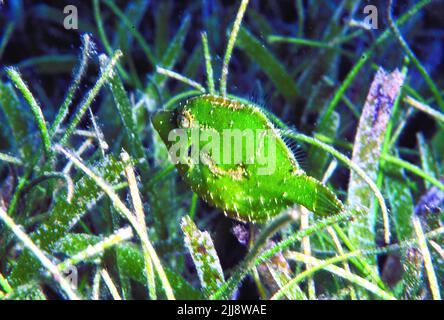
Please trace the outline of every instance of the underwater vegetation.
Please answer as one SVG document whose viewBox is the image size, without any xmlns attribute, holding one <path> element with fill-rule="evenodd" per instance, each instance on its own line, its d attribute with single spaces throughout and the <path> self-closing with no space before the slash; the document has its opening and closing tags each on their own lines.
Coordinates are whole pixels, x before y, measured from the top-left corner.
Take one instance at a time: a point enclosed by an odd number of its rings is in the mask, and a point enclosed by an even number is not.
<svg viewBox="0 0 444 320">
<path fill-rule="evenodd" d="M 291 300 L 340 299 L 441 299 L 444 285 L 444 174 L 444 133 L 443 64 L 444 48 L 443 1 L 358 1 L 352 0 L 306 1 L 212 0 L 198 1 L 31 1 L 22 0 L 0 3 L 0 299 L 287 299 Z"/>
</svg>

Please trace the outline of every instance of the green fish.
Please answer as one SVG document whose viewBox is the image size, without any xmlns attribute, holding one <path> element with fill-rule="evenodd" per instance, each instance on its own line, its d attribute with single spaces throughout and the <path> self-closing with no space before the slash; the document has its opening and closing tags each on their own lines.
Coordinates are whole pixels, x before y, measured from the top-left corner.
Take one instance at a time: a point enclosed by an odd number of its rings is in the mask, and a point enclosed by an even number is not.
<svg viewBox="0 0 444 320">
<path fill-rule="evenodd" d="M 288 208 L 300 205 L 317 214 L 323 216 L 341 213 L 345 210 L 342 203 L 331 190 L 322 183 L 304 172 L 281 136 L 279 131 L 258 106 L 214 95 L 204 94 L 184 101 L 172 110 L 160 110 L 152 118 L 152 124 L 165 144 L 180 175 L 193 191 L 210 204 L 220 209 L 231 218 L 245 222 L 264 223 Z"/>
</svg>

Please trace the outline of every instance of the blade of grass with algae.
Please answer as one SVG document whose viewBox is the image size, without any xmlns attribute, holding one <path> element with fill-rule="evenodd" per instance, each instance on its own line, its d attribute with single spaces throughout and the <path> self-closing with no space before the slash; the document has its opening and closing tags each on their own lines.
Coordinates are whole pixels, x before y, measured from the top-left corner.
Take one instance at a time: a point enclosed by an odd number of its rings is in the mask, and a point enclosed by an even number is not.
<svg viewBox="0 0 444 320">
<path fill-rule="evenodd" d="M 375 76 L 368 93 L 357 131 L 354 143 L 352 161 L 364 170 L 371 179 L 376 181 L 378 170 L 382 146 L 384 139 L 387 124 L 390 118 L 393 105 L 399 93 L 405 77 L 400 71 L 396 70 L 392 73 L 388 73 L 380 67 Z M 371 209 L 374 199 L 372 191 L 364 181 L 356 173 L 351 171 L 348 193 L 348 202 L 352 207 L 359 206 L 363 206 L 369 209 L 368 213 L 357 218 L 355 221 L 351 222 L 349 232 L 350 239 L 356 248 L 374 247 L 375 243 L 375 218 Z M 384 240 L 388 243 L 390 238 L 388 224 L 388 217 L 383 217 L 385 230 L 384 235 Z M 371 263 L 375 266 L 375 260 Z"/>
</svg>

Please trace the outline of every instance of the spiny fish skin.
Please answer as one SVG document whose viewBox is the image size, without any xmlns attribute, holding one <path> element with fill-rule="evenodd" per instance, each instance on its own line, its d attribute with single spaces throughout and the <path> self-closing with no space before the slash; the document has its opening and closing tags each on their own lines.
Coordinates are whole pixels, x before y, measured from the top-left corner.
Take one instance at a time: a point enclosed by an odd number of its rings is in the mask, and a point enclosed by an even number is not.
<svg viewBox="0 0 444 320">
<path fill-rule="evenodd" d="M 222 210 L 229 216 L 237 220 L 264 223 L 289 207 L 301 205 L 318 215 L 338 214 L 344 210 L 343 205 L 329 188 L 303 171 L 276 129 L 259 107 L 233 100 L 211 95 L 201 95 L 185 101 L 172 110 L 163 110 L 156 113 L 152 119 L 153 126 L 169 149 L 176 141 L 168 141 L 168 136 L 173 129 L 183 129 L 188 137 L 189 159 L 176 164 L 179 174 L 192 190 L 209 203 Z M 224 156 L 234 159 L 232 143 L 224 144 L 224 131 L 228 129 L 243 132 L 267 132 L 263 141 L 258 138 L 254 140 L 254 153 L 263 152 L 261 158 L 256 157 L 253 161 L 247 157 L 249 148 L 246 143 L 242 143 L 242 158 L 240 162 L 224 161 Z M 220 138 L 220 154 L 202 151 L 209 141 L 208 136 L 216 132 Z M 195 132 L 208 138 L 199 144 L 200 156 L 199 161 L 192 161 L 194 146 L 192 136 Z M 271 150 L 273 154 L 265 154 Z M 269 170 L 264 174 L 265 167 Z M 275 149 L 270 148 L 274 143 Z"/>
</svg>

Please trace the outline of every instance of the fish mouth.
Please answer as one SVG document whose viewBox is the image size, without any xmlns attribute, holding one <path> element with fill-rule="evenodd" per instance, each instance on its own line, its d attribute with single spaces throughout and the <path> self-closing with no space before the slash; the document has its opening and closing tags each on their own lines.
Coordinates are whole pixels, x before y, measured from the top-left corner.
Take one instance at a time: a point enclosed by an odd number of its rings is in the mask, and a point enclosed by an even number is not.
<svg viewBox="0 0 444 320">
<path fill-rule="evenodd" d="M 169 140 L 170 133 L 177 129 L 176 118 L 176 110 L 160 110 L 156 112 L 151 116 L 151 122 L 154 128 L 158 133 L 163 142 L 168 149 L 176 142 Z M 189 165 L 186 161 L 177 163 L 178 162 L 173 161 L 182 176 L 189 169 Z M 170 150 L 167 151 L 170 152 Z"/>
<path fill-rule="evenodd" d="M 152 115 L 151 120 L 152 124 L 154 128 L 159 134 L 161 136 L 162 140 L 167 141 L 168 136 L 170 132 L 176 128 L 174 118 L 174 112 L 170 110 L 159 110 Z"/>
</svg>

